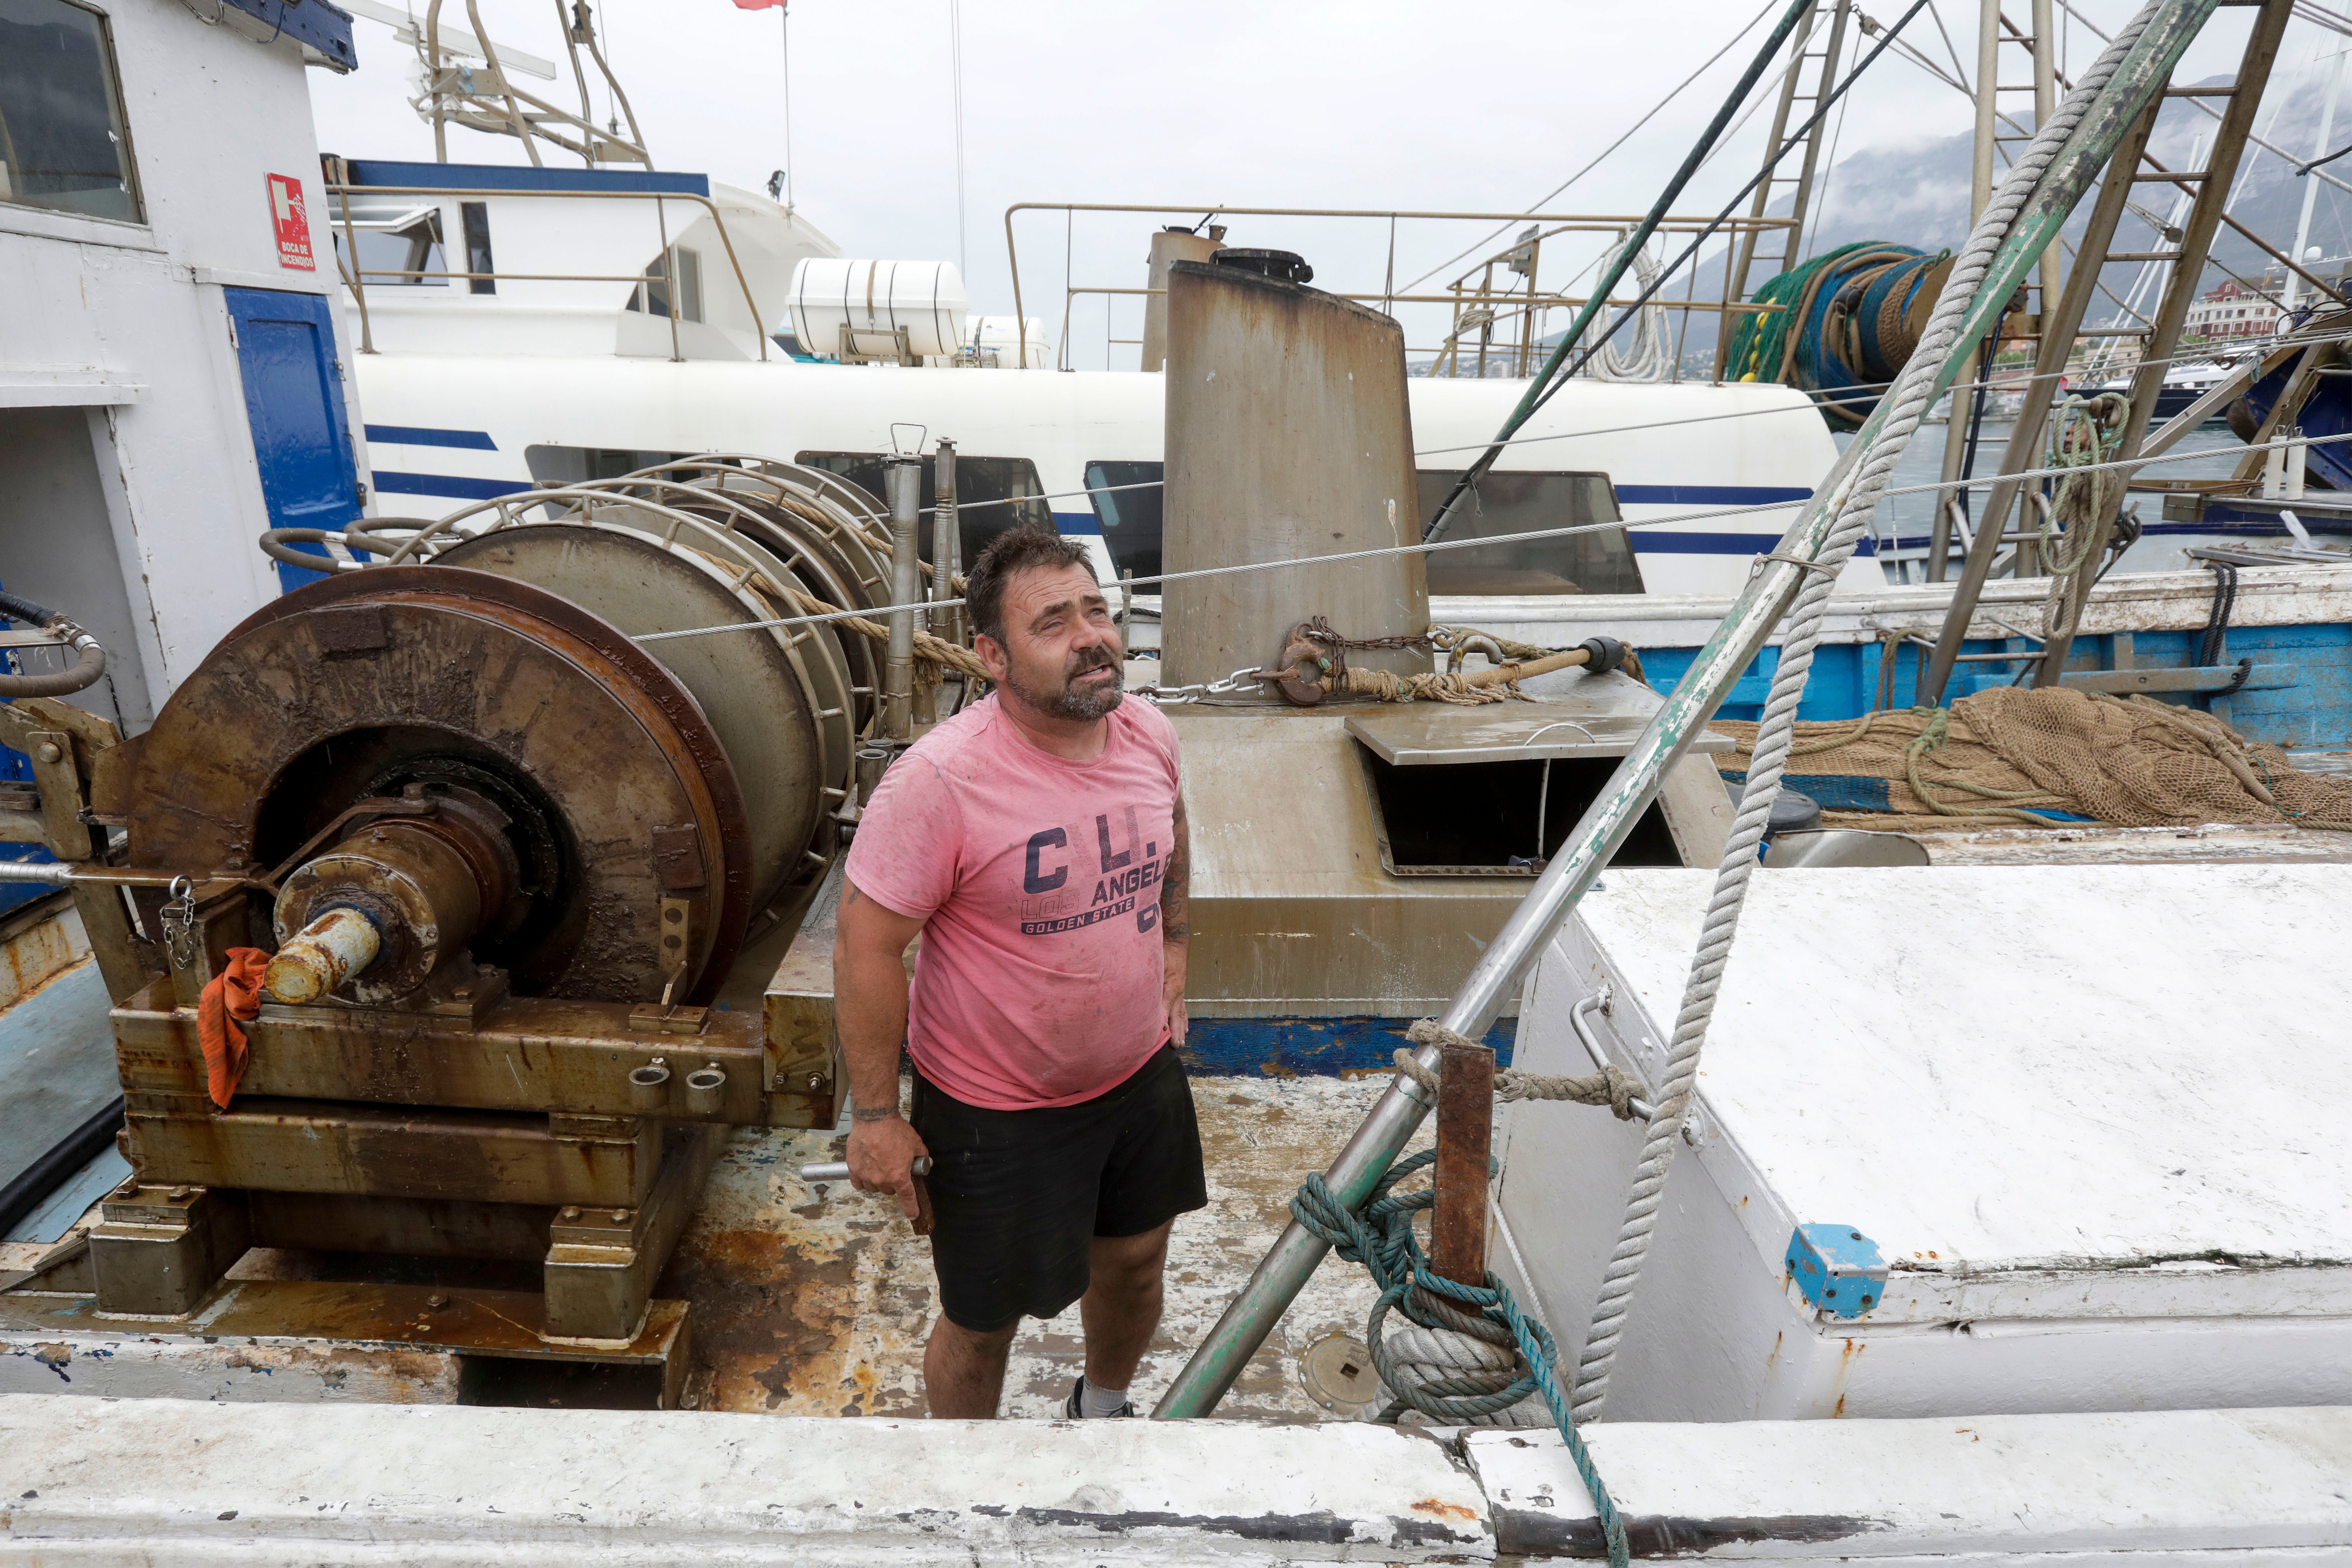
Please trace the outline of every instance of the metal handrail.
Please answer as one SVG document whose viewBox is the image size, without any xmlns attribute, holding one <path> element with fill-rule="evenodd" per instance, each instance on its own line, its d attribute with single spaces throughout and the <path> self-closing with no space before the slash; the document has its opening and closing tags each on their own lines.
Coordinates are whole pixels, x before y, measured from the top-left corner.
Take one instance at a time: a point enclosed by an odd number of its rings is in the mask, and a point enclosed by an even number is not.
<svg viewBox="0 0 2352 1568">
<path fill-rule="evenodd" d="M 667 293 L 674 363 L 684 359 L 679 350 L 678 289 L 667 232 L 665 201 L 679 200 L 700 204 L 711 216 L 752 320 L 762 362 L 768 360 L 769 326 L 756 303 L 719 208 L 709 197 L 683 192 L 484 190 L 453 187 L 328 184 L 324 187 L 329 195 L 413 195 L 479 199 L 486 196 L 556 197 L 593 200 L 632 199 L 655 201 L 662 241 L 662 254 L 669 274 Z M 630 281 L 640 285 L 649 280 L 646 276 L 625 277 L 577 274 L 528 274 L 509 272 L 412 272 L 373 269 L 362 275 L 358 266 L 356 239 L 349 238 L 352 266 L 345 277 L 359 302 L 363 322 L 362 353 L 376 353 L 365 330 L 364 276 L 568 281 Z M 351 232 L 350 202 L 344 200 L 342 217 L 347 233 Z"/>
<path fill-rule="evenodd" d="M 1338 292 L 1333 297 L 1355 302 L 1439 303 L 1477 306 L 1508 302 L 1524 308 L 1497 312 L 1492 320 L 1497 323 L 1524 317 L 1530 303 L 1546 309 L 1580 307 L 1587 302 L 1584 297 L 1546 295 L 1530 301 L 1528 296 L 1497 294 L 1454 296 L 1415 296 Z M 1767 314 L 1782 312 L 1790 308 L 1784 303 L 1675 301 L 1671 308 L 1724 314 Z M 1072 298 L 1084 295 L 1165 297 L 1166 289 L 1091 285 L 1068 287 L 1066 293 Z M 1444 355 L 1444 345 L 1425 351 L 1405 344 L 1407 354 L 1427 352 Z M 1135 346 L 1142 340 L 1107 339 L 1106 342 Z"/>
<path fill-rule="evenodd" d="M 1131 213 L 1174 215 L 1205 213 L 1214 216 L 1257 216 L 1404 220 L 1525 221 L 1562 226 L 1550 233 L 1620 231 L 1645 221 L 1641 216 L 1391 209 L 1321 209 L 1232 206 L 1213 203 L 1163 204 L 1068 203 L 1023 202 L 1007 206 L 1004 221 L 1019 346 L 1018 364 L 1026 365 L 1025 318 L 1013 218 L 1021 211 Z M 1728 235 L 1795 226 L 1794 219 L 1740 217 L 1719 226 Z M 1668 217 L 1659 222 L 1660 232 L 1696 232 L 1717 220 L 1705 216 Z M 1454 302 L 1452 294 L 1440 300 L 1409 300 L 1394 295 L 1343 295 L 1358 300 L 1389 300 L 1402 302 Z"/>
</svg>

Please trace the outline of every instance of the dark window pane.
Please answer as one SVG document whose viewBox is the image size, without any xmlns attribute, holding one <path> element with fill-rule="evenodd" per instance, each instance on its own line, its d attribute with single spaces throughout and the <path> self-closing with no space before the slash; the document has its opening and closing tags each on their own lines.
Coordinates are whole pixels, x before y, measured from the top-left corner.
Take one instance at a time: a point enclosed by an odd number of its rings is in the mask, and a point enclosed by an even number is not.
<svg viewBox="0 0 2352 1568">
<path fill-rule="evenodd" d="M 0 201 L 133 222 L 142 216 L 133 186 L 126 129 L 115 87 L 112 56 L 102 18 L 64 0 L 0 0 Z"/>
<path fill-rule="evenodd" d="M 1043 488 L 1033 461 L 1021 458 L 958 456 L 956 466 L 961 559 L 967 567 L 994 538 L 1021 525 L 1056 531 L 1050 506 L 1042 498 Z M 830 472 L 866 491 L 887 509 L 882 453 L 800 452 L 793 461 Z M 935 560 L 931 540 L 932 510 L 936 504 L 933 459 L 922 460 L 918 547 L 922 559 Z"/>
<path fill-rule="evenodd" d="M 467 250 L 467 271 L 478 274 L 495 272 L 486 202 L 468 202 L 461 204 L 461 218 Z M 476 277 L 470 279 L 470 291 L 477 295 L 496 294 L 496 282 L 494 278 Z"/>
<path fill-rule="evenodd" d="M 1448 531 L 1448 539 L 1489 538 L 1506 541 L 1492 547 L 1439 551 L 1428 554 L 1428 589 L 1433 595 L 1547 595 L 1574 593 L 1640 594 L 1644 588 L 1626 534 L 1622 529 L 1518 542 L 1507 542 L 1516 533 L 1620 520 L 1612 489 L 1606 474 L 1489 472 L 1462 503 Z M 1420 514 L 1424 521 L 1434 515 L 1462 470 L 1425 470 L 1419 472 Z"/>
<path fill-rule="evenodd" d="M 1158 576 L 1162 570 L 1163 466 L 1160 462 L 1095 461 L 1085 466 L 1085 482 L 1115 569 L 1122 574 L 1131 573 L 1139 578 Z M 1150 487 L 1141 489 L 1120 489 L 1139 485 Z"/>
<path fill-rule="evenodd" d="M 354 205 L 348 232 L 338 207 L 332 219 L 332 236 L 338 259 L 347 272 L 352 268 L 348 242 L 356 241 L 362 280 L 368 287 L 427 286 L 447 289 L 449 280 L 444 276 L 415 276 L 419 274 L 446 274 L 447 269 L 438 208 L 416 209 L 404 204 L 390 206 L 362 200 Z"/>
</svg>

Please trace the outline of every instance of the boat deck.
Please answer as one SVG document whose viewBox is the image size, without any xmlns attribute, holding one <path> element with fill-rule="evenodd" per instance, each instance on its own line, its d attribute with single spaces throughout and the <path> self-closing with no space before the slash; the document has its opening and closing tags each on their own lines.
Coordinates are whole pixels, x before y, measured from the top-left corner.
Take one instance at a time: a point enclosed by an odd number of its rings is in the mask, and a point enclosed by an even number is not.
<svg viewBox="0 0 2352 1568">
<path fill-rule="evenodd" d="M 803 1184 L 800 1163 L 839 1159 L 844 1139 L 835 1132 L 740 1129 L 711 1176 L 701 1205 L 656 1293 L 689 1300 L 694 1314 L 687 1400 L 697 1408 L 812 1415 L 924 1415 L 920 1372 L 925 1335 L 938 1309 L 928 1240 L 916 1236 L 890 1200 L 859 1194 L 843 1184 Z M 1177 1221 L 1171 1243 L 1164 1320 L 1132 1387 L 1134 1404 L 1148 1411 L 1288 1220 L 1287 1200 L 1306 1173 L 1325 1165 L 1389 1082 L 1385 1073 L 1366 1078 L 1195 1078 L 1192 1082 L 1206 1155 L 1211 1206 Z M 1331 1332 L 1361 1336 L 1374 1294 L 1362 1268 L 1328 1258 L 1236 1385 L 1221 1415 L 1328 1419 L 1300 1383 L 1298 1355 Z M 1003 1414 L 1013 1416 L 1055 1416 L 1083 1365 L 1076 1307 L 1055 1320 L 1024 1321 L 1012 1352 Z"/>
</svg>

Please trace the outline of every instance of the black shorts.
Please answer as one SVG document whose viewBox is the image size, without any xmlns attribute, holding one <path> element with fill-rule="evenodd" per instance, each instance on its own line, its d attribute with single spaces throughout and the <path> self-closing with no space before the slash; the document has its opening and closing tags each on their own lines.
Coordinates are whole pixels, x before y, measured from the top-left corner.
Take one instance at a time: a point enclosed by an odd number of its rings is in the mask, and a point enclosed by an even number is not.
<svg viewBox="0 0 2352 1568">
<path fill-rule="evenodd" d="M 1092 1239 L 1139 1235 L 1207 1204 L 1202 1148 L 1189 1082 L 1173 1047 L 1164 1047 L 1132 1075 L 1102 1095 L 1074 1105 L 1008 1111 L 973 1108 L 915 1076 L 911 1121 L 934 1159 L 929 1184 L 937 1222 L 931 1239 L 943 1312 L 971 1332 L 993 1332 L 1026 1316 L 1049 1320 L 1064 1311 L 1088 1289 Z"/>
</svg>

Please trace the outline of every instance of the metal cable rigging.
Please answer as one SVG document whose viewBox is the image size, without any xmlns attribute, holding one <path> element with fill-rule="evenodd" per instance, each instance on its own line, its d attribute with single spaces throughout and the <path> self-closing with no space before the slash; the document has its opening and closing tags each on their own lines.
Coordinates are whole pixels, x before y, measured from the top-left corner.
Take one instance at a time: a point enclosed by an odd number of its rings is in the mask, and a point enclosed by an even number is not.
<svg viewBox="0 0 2352 1568">
<path fill-rule="evenodd" d="M 2164 39 L 2183 48 L 2211 9 L 2213 0 L 2191 0 L 2184 6 L 2153 0 L 2121 32 L 2026 148 L 1996 190 L 1958 256 L 1919 345 L 1887 399 L 1854 443 L 1823 506 L 1835 517 L 1796 595 L 1756 738 L 1748 779 L 1718 871 L 1692 964 L 1619 1236 L 1599 1291 L 1578 1369 L 1573 1413 L 1580 1420 L 1592 1420 L 1602 1409 L 1615 1355 L 1651 1242 L 1750 879 L 1794 741 L 1797 716 L 1837 572 L 1857 545 L 1909 440 L 1937 395 L 1937 376 L 1961 340 L 1963 322 L 2018 219 L 2064 145 L 2160 15 L 2171 8 L 2178 16 Z"/>
</svg>

